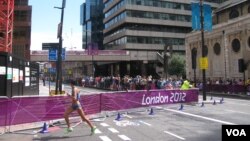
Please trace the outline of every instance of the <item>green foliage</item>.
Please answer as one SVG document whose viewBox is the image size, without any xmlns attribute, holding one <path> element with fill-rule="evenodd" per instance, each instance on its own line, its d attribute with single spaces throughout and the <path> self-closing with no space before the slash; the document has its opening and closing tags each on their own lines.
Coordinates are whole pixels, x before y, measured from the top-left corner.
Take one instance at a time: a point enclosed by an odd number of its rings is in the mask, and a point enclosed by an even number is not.
<svg viewBox="0 0 250 141">
<path fill-rule="evenodd" d="M 172 56 L 169 62 L 168 67 L 168 71 L 169 75 L 176 75 L 177 77 L 180 76 L 184 76 L 186 75 L 185 66 L 185 56 L 177 55 L 176 54 Z"/>
</svg>

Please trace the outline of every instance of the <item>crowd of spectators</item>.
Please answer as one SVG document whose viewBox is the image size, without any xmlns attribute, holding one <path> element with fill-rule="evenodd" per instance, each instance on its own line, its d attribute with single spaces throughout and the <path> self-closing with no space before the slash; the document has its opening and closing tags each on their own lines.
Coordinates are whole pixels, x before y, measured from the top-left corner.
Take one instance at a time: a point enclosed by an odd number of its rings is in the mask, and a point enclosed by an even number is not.
<svg viewBox="0 0 250 141">
<path fill-rule="evenodd" d="M 176 79 L 170 78 L 166 78 L 168 79 L 161 78 L 157 79 L 152 77 L 151 75 L 149 76 L 143 76 L 137 75 L 136 77 L 132 77 L 128 75 L 123 76 L 125 77 L 120 77 L 119 75 L 117 76 L 104 76 L 106 77 L 98 76 L 99 77 L 86 76 L 82 78 L 78 78 L 77 81 L 79 86 L 96 87 L 96 88 L 107 89 L 115 91 L 137 90 L 142 90 L 163 89 L 179 89 L 183 83 L 185 81 L 181 78 Z M 233 85 L 235 86 L 244 85 L 244 81 L 241 79 L 228 79 L 224 80 L 220 78 L 216 79 L 213 79 L 207 78 L 206 84 L 209 86 L 214 85 L 219 85 L 223 86 L 228 85 Z M 202 89 L 202 81 L 198 80 L 197 79 L 196 84 L 194 81 L 190 81 L 190 85 L 197 88 Z M 246 85 L 250 85 L 250 79 L 247 79 L 245 83 Z"/>
<path fill-rule="evenodd" d="M 128 75 L 123 76 L 125 77 L 115 76 L 109 76 L 101 77 L 99 76 L 94 78 L 91 76 L 87 76 L 81 79 L 78 79 L 78 84 L 81 86 L 98 87 L 96 88 L 108 89 L 116 91 L 133 90 L 142 90 L 161 89 L 173 89 L 180 88 L 183 81 L 180 77 L 180 79 L 174 79 L 170 78 L 166 79 L 162 78 L 158 79 L 154 79 L 151 75 L 149 76 L 143 76 L 137 75 L 136 77 L 132 77 Z"/>
</svg>

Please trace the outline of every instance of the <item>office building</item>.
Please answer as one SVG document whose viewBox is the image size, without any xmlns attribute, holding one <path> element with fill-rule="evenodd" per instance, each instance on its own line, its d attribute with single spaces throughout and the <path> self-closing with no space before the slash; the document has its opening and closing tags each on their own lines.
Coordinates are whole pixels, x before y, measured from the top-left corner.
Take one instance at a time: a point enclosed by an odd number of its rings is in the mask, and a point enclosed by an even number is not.
<svg viewBox="0 0 250 141">
<path fill-rule="evenodd" d="M 80 19 L 80 23 L 82 26 L 82 47 L 83 49 L 87 49 L 88 44 L 92 43 L 96 44 L 97 47 L 98 45 L 98 49 L 102 50 L 103 48 L 103 43 L 102 45 L 103 37 L 103 26 L 104 28 L 103 21 L 103 12 L 102 14 L 103 9 L 103 5 L 102 0 L 86 0 L 81 6 Z"/>
<path fill-rule="evenodd" d="M 104 32 L 104 39 L 103 43 L 105 49 L 123 50 L 127 50 L 133 52 L 138 51 L 137 56 L 148 56 L 148 54 L 154 54 L 155 58 L 157 58 L 157 51 L 160 53 L 164 51 L 164 47 L 168 46 L 172 46 L 174 53 L 185 54 L 185 38 L 186 34 L 192 31 L 191 26 L 191 4 L 192 0 L 123 0 L 103 0 L 105 6 L 104 11 L 105 16 L 104 21 L 105 27 Z M 130 69 L 139 67 L 139 71 L 135 70 L 131 71 L 140 74 L 153 74 L 158 73 L 155 68 L 157 68 L 156 63 L 159 61 L 156 59 L 153 63 L 146 60 L 142 62 L 134 62 L 130 63 Z M 215 9 L 221 1 L 216 1 L 212 3 L 208 1 L 209 2 L 205 2 L 209 4 Z"/>
</svg>

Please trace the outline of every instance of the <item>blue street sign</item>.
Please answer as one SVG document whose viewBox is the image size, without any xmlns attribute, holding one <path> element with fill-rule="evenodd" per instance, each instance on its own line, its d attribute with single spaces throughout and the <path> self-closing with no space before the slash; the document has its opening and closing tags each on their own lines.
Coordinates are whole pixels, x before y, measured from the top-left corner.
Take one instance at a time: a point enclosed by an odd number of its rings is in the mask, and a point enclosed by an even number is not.
<svg viewBox="0 0 250 141">
<path fill-rule="evenodd" d="M 207 4 L 205 4 L 203 5 L 204 9 L 204 30 L 208 31 L 212 31 L 212 16 L 211 12 L 212 14 L 211 6 Z"/>
<path fill-rule="evenodd" d="M 56 73 L 56 68 L 49 68 L 49 72 L 52 73 Z"/>
<path fill-rule="evenodd" d="M 50 48 L 49 51 L 49 61 L 57 61 L 58 57 L 57 56 L 57 49 L 55 48 Z M 65 60 L 65 48 L 63 48 L 62 51 L 62 60 Z"/>
<path fill-rule="evenodd" d="M 56 61 L 57 59 L 57 49 L 53 48 L 50 48 L 49 51 L 49 61 Z"/>
<path fill-rule="evenodd" d="M 200 30 L 201 29 L 200 18 L 200 4 L 198 3 L 193 3 L 191 4 L 192 12 L 192 29 L 195 30 Z"/>
<path fill-rule="evenodd" d="M 64 62 L 65 58 L 65 48 L 63 48 L 62 51 L 62 59 Z"/>
<path fill-rule="evenodd" d="M 200 17 L 200 4 L 198 3 L 193 3 L 191 4 L 192 10 L 192 29 L 195 30 L 201 30 Z M 212 13 L 211 6 L 207 4 L 203 4 L 203 8 L 204 24 L 204 30 L 207 31 L 212 31 Z"/>
</svg>

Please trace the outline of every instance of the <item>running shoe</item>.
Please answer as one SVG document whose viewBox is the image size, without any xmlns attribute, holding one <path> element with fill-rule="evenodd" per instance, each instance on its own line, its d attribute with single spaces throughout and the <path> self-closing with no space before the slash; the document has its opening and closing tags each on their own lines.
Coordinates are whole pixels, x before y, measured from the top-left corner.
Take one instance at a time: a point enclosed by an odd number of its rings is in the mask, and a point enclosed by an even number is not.
<svg viewBox="0 0 250 141">
<path fill-rule="evenodd" d="M 91 127 L 91 135 L 95 134 L 95 130 L 97 129 L 95 125 L 92 129 Z"/>
<path fill-rule="evenodd" d="M 67 128 L 66 131 L 68 133 L 73 131 L 73 128 L 71 127 L 69 128 Z"/>
</svg>

